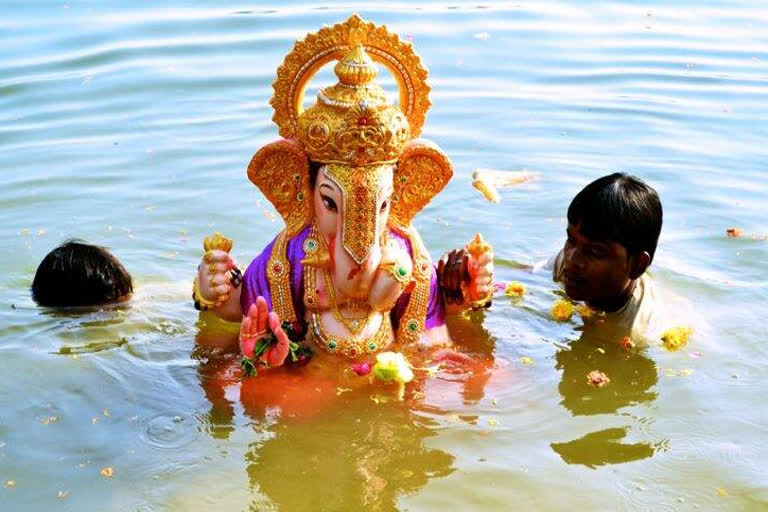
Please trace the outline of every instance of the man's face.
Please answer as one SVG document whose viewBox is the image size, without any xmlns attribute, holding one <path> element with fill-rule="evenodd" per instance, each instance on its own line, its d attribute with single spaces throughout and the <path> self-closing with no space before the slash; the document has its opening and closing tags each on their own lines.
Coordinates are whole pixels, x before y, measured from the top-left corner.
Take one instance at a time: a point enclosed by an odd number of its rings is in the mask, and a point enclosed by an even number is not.
<svg viewBox="0 0 768 512">
<path fill-rule="evenodd" d="M 567 230 L 567 239 L 564 246 L 564 255 L 563 278 L 567 295 L 574 300 L 585 301 L 593 305 L 610 302 L 623 295 L 631 281 L 632 261 L 625 247 L 615 242 L 589 239 L 581 233 L 579 224 L 574 225 L 569 223 Z"/>
</svg>

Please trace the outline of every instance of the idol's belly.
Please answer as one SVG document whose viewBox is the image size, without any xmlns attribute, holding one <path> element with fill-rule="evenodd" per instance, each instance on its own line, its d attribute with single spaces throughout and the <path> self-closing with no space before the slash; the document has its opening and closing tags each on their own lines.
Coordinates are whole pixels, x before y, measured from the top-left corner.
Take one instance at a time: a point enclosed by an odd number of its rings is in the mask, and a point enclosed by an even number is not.
<svg viewBox="0 0 768 512">
<path fill-rule="evenodd" d="M 394 342 L 395 338 L 390 319 L 389 312 L 382 312 L 370 311 L 365 315 L 356 316 L 348 311 L 321 310 L 313 312 L 307 312 L 306 320 L 309 327 L 309 336 L 315 346 L 330 353 L 337 354 L 353 359 L 384 350 Z"/>
</svg>

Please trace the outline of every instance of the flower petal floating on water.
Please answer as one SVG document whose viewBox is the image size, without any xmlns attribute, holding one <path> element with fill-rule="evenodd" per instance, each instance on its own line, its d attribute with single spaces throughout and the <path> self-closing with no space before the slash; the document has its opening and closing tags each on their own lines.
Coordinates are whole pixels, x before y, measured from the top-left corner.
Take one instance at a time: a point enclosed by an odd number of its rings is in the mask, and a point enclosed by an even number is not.
<svg viewBox="0 0 768 512">
<path fill-rule="evenodd" d="M 351 367 L 354 372 L 359 376 L 365 376 L 371 373 L 372 367 L 372 363 L 369 361 L 353 364 Z"/>
<path fill-rule="evenodd" d="M 661 338 L 664 348 L 671 352 L 677 351 L 683 349 L 687 344 L 690 337 L 694 332 L 693 328 L 687 327 L 674 327 L 667 330 L 662 334 Z"/>
<path fill-rule="evenodd" d="M 580 304 L 575 307 L 584 322 L 589 321 L 593 319 L 597 312 L 586 304 Z"/>
<path fill-rule="evenodd" d="M 633 342 L 629 336 L 624 336 L 622 340 L 621 345 L 625 350 L 629 350 L 635 347 L 635 343 Z"/>
<path fill-rule="evenodd" d="M 736 238 L 741 237 L 744 233 L 743 229 L 736 227 L 731 227 L 726 230 L 727 236 L 731 238 Z"/>
<path fill-rule="evenodd" d="M 551 314 L 557 321 L 561 322 L 565 322 L 570 320 L 575 310 L 574 306 L 569 302 L 563 299 L 558 299 L 554 304 L 551 309 Z"/>
<path fill-rule="evenodd" d="M 8 488 L 12 488 L 16 486 L 16 481 L 11 479 L 12 480 L 7 480 L 5 483 L 5 487 Z"/>
<path fill-rule="evenodd" d="M 521 358 L 521 362 L 523 365 L 530 366 L 534 366 L 535 364 L 535 362 L 530 357 L 524 356 L 522 357 Z"/>
<path fill-rule="evenodd" d="M 405 358 L 401 353 L 391 352 L 383 352 L 376 355 L 376 362 L 372 369 L 373 375 L 378 379 L 387 382 L 393 382 L 406 383 L 411 381 L 414 377 L 413 371 Z"/>
<path fill-rule="evenodd" d="M 67 497 L 69 493 L 69 491 L 65 490 L 59 490 L 57 496 L 59 499 L 63 499 Z"/>
<path fill-rule="evenodd" d="M 521 283 L 517 281 L 512 281 L 507 284 L 504 290 L 505 295 L 512 297 L 522 297 L 526 292 L 526 287 Z"/>
<path fill-rule="evenodd" d="M 610 383 L 610 379 L 603 373 L 597 370 L 594 370 L 587 375 L 587 383 L 592 386 L 598 387 L 602 387 Z"/>
<path fill-rule="evenodd" d="M 100 470 L 100 475 L 105 478 L 109 478 L 113 477 L 114 473 L 114 469 L 111 467 L 105 467 Z"/>
<path fill-rule="evenodd" d="M 499 194 L 496 188 L 493 184 L 488 181 L 481 178 L 477 178 L 473 180 L 472 185 L 483 194 L 484 197 L 490 202 L 495 203 L 499 203 L 501 199 Z"/>
</svg>

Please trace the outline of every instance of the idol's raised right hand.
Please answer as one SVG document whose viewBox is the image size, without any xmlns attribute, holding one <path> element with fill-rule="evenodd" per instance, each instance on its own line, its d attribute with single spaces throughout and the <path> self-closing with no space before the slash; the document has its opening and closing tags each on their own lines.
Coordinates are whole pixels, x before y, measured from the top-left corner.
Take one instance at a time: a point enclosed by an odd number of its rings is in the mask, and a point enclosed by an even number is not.
<svg viewBox="0 0 768 512">
<path fill-rule="evenodd" d="M 290 341 L 286 333 L 282 328 L 279 316 L 274 312 L 269 312 L 266 300 L 263 296 L 258 296 L 256 302 L 251 305 L 241 324 L 239 339 L 241 352 L 247 359 L 253 359 L 257 343 L 271 332 L 276 337 L 276 342 L 267 347 L 260 356 L 259 361 L 270 367 L 281 366 L 285 361 L 290 351 Z"/>
</svg>

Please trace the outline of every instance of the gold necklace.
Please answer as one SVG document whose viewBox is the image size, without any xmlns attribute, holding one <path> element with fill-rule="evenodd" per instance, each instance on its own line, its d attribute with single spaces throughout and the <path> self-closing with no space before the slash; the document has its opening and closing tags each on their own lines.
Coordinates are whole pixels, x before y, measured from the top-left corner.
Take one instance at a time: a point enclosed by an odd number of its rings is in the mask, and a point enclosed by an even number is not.
<svg viewBox="0 0 768 512">
<path fill-rule="evenodd" d="M 371 315 L 370 309 L 364 313 L 364 316 L 347 318 L 341 312 L 337 303 L 334 287 L 329 269 L 323 269 L 323 276 L 331 307 L 331 311 L 335 320 L 346 326 L 349 331 L 354 335 L 359 334 L 369 323 Z M 360 309 L 359 301 L 352 309 L 356 310 Z"/>
<path fill-rule="evenodd" d="M 311 313 L 311 326 L 315 342 L 328 352 L 333 354 L 339 353 L 349 358 L 356 358 L 364 354 L 372 354 L 387 347 L 392 341 L 394 337 L 391 324 L 388 315 L 382 313 L 381 324 L 378 330 L 374 336 L 368 339 L 347 339 L 330 335 L 326 332 L 322 324 L 322 320 L 319 313 Z"/>
<path fill-rule="evenodd" d="M 369 324 L 373 310 L 362 301 L 353 299 L 347 303 L 347 307 L 353 313 L 352 317 L 345 317 L 339 308 L 330 271 L 326 266 L 308 262 L 312 260 L 317 260 L 316 255 L 326 253 L 328 249 L 324 239 L 317 229 L 317 224 L 313 221 L 308 236 L 303 245 L 304 250 L 307 257 L 303 262 L 305 266 L 304 275 L 304 303 L 310 311 L 318 310 L 317 267 L 322 268 L 324 281 L 334 319 L 346 327 L 353 335 L 357 335 Z"/>
</svg>

